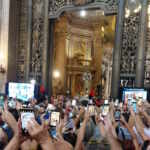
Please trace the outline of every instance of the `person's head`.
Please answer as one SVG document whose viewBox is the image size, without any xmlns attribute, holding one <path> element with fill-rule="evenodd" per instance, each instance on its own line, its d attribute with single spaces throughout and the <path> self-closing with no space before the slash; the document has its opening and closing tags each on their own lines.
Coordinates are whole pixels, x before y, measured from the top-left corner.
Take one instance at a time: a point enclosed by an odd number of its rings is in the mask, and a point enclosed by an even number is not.
<svg viewBox="0 0 150 150">
<path fill-rule="evenodd" d="M 48 102 L 49 103 L 47 98 L 46 100 L 45 98 L 44 103 L 47 107 L 48 106 Z"/>
<path fill-rule="evenodd" d="M 32 107 L 36 105 L 37 104 L 37 100 L 36 99 L 32 99 L 30 102 Z"/>
<path fill-rule="evenodd" d="M 54 104 L 56 107 L 58 103 L 58 99 L 54 99 Z"/>
<path fill-rule="evenodd" d="M 45 108 L 42 106 L 40 106 L 40 108 L 39 113 L 42 114 L 45 112 Z"/>
<path fill-rule="evenodd" d="M 145 140 L 142 146 L 142 150 L 150 150 L 150 141 L 148 139 L 146 142 Z"/>
</svg>

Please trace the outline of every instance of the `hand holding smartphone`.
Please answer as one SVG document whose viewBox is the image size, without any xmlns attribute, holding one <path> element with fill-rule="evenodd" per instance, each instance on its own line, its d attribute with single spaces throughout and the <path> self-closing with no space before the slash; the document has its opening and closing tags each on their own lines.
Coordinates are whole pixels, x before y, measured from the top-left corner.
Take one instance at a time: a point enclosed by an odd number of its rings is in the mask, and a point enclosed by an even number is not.
<svg viewBox="0 0 150 150">
<path fill-rule="evenodd" d="M 29 122 L 33 120 L 31 119 L 35 119 L 35 115 L 34 114 L 33 109 L 22 109 L 20 110 L 21 124 L 22 130 L 24 134 L 27 134 L 27 127 Z"/>
</svg>

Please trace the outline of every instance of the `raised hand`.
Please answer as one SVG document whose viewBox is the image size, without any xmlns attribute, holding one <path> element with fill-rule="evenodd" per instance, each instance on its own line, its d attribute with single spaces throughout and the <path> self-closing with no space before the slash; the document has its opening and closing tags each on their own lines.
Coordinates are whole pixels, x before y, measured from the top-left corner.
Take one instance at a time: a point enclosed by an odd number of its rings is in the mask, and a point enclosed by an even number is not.
<svg viewBox="0 0 150 150">
<path fill-rule="evenodd" d="M 6 107 L 5 107 L 3 112 L 2 110 L 2 120 L 8 124 L 12 129 L 14 133 L 15 134 L 17 134 L 15 135 L 19 134 L 18 126 L 17 122 L 12 114 L 8 111 Z"/>
<path fill-rule="evenodd" d="M 32 119 L 28 124 L 27 129 L 30 136 L 37 141 L 38 144 L 40 144 L 43 150 L 55 150 L 55 147 L 53 143 L 52 144 L 52 140 L 49 135 L 47 128 L 47 126 L 43 125 L 45 124 L 40 125 L 34 120 L 36 119 Z"/>
</svg>

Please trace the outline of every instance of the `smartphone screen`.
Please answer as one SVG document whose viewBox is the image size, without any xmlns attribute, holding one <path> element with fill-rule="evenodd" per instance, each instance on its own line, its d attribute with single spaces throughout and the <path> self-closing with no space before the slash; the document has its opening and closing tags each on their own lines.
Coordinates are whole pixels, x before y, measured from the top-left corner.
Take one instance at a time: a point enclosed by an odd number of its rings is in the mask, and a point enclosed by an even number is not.
<svg viewBox="0 0 150 150">
<path fill-rule="evenodd" d="M 136 114 L 137 111 L 137 103 L 135 102 L 132 103 L 133 110 Z"/>
<path fill-rule="evenodd" d="M 102 111 L 102 115 L 105 116 L 108 114 L 109 110 L 109 105 L 104 105 Z"/>
<path fill-rule="evenodd" d="M 3 109 L 4 107 L 4 96 L 0 96 L 0 108 Z"/>
<path fill-rule="evenodd" d="M 69 118 L 72 118 L 73 117 L 73 113 L 71 111 L 69 114 Z"/>
<path fill-rule="evenodd" d="M 76 106 L 76 100 L 72 100 L 72 106 Z"/>
<path fill-rule="evenodd" d="M 119 103 L 119 100 L 118 99 L 116 100 L 114 105 L 117 107 Z"/>
<path fill-rule="evenodd" d="M 88 105 L 88 111 L 92 117 L 92 115 L 95 115 L 95 109 L 94 105 Z"/>
<path fill-rule="evenodd" d="M 21 110 L 20 114 L 21 116 L 21 122 L 22 130 L 25 132 L 27 132 L 27 126 L 29 121 L 31 121 L 31 119 L 35 118 L 35 116 L 33 110 Z"/>
<path fill-rule="evenodd" d="M 108 105 L 109 101 L 108 103 L 108 100 L 105 100 L 104 103 L 106 105 Z"/>
<path fill-rule="evenodd" d="M 114 116 L 116 121 L 120 120 L 121 112 L 118 110 L 116 111 Z"/>
<path fill-rule="evenodd" d="M 58 122 L 59 124 L 60 121 L 60 113 L 58 112 L 52 112 L 51 114 L 50 125 L 52 126 L 56 126 Z"/>
<path fill-rule="evenodd" d="M 132 104 L 132 99 L 128 99 L 128 106 L 129 108 Z"/>
</svg>

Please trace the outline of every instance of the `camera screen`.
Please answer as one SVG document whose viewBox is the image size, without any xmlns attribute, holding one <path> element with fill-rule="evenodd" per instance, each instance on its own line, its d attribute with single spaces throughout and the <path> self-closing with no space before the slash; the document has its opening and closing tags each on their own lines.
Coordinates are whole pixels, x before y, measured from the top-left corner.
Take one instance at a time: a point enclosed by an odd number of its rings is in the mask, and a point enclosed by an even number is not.
<svg viewBox="0 0 150 150">
<path fill-rule="evenodd" d="M 58 122 L 59 124 L 60 114 L 59 112 L 52 112 L 51 114 L 51 118 L 50 125 L 52 126 L 56 126 L 57 124 Z"/>
<path fill-rule="evenodd" d="M 0 96 L 0 108 L 2 108 L 3 110 L 4 106 L 4 96 Z"/>
<path fill-rule="evenodd" d="M 95 113 L 95 107 L 93 105 L 89 105 L 88 108 L 88 112 L 89 110 L 90 115 L 94 115 Z"/>
<path fill-rule="evenodd" d="M 16 98 L 21 100 L 27 102 L 29 98 L 33 98 L 34 96 L 34 88 L 35 88 L 33 84 L 23 83 L 11 83 L 10 81 L 9 86 L 9 90 L 8 88 L 9 93 L 9 97 Z"/>
<path fill-rule="evenodd" d="M 23 130 L 27 129 L 28 122 L 32 119 L 35 118 L 34 113 L 35 112 L 21 112 L 21 120 L 22 128 Z"/>
<path fill-rule="evenodd" d="M 137 111 L 137 104 L 138 103 L 134 102 L 132 104 L 133 111 L 136 113 Z"/>
<path fill-rule="evenodd" d="M 109 106 L 107 105 L 105 106 L 103 106 L 102 115 L 105 116 L 108 114 L 109 110 Z"/>
<path fill-rule="evenodd" d="M 115 120 L 120 120 L 121 111 L 120 113 L 120 111 L 116 111 L 115 114 Z"/>
<path fill-rule="evenodd" d="M 76 100 L 73 100 L 72 102 L 72 106 L 76 106 Z"/>
</svg>

